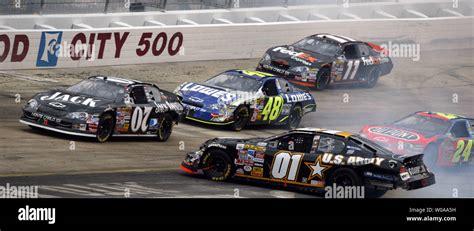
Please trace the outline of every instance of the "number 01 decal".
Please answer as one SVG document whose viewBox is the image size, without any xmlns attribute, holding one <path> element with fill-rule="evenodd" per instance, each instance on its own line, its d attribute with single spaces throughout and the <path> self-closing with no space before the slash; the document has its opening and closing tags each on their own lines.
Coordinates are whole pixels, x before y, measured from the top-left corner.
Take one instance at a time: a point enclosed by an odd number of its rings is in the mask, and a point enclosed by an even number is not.
<svg viewBox="0 0 474 231">
<path fill-rule="evenodd" d="M 291 154 L 287 152 L 280 152 L 275 155 L 272 166 L 271 173 L 272 177 L 278 179 L 285 179 L 291 181 L 295 181 L 299 170 L 303 155 L 304 154 Z"/>
<path fill-rule="evenodd" d="M 264 116 L 262 120 L 264 121 L 268 120 L 271 121 L 276 120 L 279 116 L 281 112 L 283 104 L 283 98 L 280 96 L 276 96 L 274 97 L 269 97 L 262 112 L 263 117 Z"/>
<path fill-rule="evenodd" d="M 463 160 L 461 161 L 465 162 L 469 161 L 469 158 L 471 154 L 472 144 L 473 146 L 473 140 L 459 140 L 457 144 L 456 150 L 453 156 L 452 161 L 454 163 L 460 162 L 461 158 L 462 156 L 463 158 Z"/>
</svg>

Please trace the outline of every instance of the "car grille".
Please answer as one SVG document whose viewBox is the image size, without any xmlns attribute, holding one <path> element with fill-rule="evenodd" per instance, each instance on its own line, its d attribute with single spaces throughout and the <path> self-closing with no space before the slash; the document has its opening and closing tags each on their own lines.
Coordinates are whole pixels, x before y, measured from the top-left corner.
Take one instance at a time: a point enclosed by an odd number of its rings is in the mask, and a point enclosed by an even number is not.
<svg viewBox="0 0 474 231">
<path fill-rule="evenodd" d="M 40 105 L 37 110 L 37 112 L 42 114 L 51 116 L 56 117 L 61 117 L 65 115 L 66 113 L 66 112 L 49 107 L 42 105 Z"/>
</svg>

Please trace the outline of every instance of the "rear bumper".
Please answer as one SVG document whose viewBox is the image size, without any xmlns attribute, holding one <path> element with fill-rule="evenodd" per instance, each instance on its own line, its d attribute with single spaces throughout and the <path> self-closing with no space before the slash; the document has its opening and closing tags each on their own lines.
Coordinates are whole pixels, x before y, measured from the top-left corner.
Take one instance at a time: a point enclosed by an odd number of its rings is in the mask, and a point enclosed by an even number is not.
<svg viewBox="0 0 474 231">
<path fill-rule="evenodd" d="M 435 184 L 435 175 L 432 173 L 427 173 L 426 176 L 421 175 L 412 177 L 411 179 L 405 182 L 402 182 L 399 186 L 404 189 L 408 190 L 412 190 L 421 188 L 429 186 Z"/>
</svg>

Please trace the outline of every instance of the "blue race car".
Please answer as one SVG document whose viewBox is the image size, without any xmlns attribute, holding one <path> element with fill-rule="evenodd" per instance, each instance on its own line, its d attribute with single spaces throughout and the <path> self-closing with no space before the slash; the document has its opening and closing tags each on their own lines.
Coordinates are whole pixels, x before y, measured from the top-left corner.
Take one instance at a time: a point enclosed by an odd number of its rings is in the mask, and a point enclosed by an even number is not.
<svg viewBox="0 0 474 231">
<path fill-rule="evenodd" d="M 177 87 L 174 93 L 181 97 L 186 112 L 185 117 L 187 119 L 213 125 L 227 125 L 233 130 L 238 131 L 242 129 L 248 124 L 257 124 L 286 125 L 288 129 L 293 129 L 297 128 L 303 116 L 308 113 L 316 111 L 316 105 L 314 97 L 308 92 L 298 88 L 283 78 L 265 72 L 241 70 L 228 70 L 213 77 L 201 83 L 186 82 Z"/>
</svg>

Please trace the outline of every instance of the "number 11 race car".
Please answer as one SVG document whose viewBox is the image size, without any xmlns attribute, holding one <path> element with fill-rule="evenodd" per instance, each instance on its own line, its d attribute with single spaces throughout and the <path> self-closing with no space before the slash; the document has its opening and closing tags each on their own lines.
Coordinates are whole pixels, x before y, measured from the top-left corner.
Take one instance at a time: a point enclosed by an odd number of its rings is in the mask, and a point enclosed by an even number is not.
<svg viewBox="0 0 474 231">
<path fill-rule="evenodd" d="M 105 142 L 112 136 L 149 136 L 156 137 L 160 141 L 166 141 L 171 134 L 173 124 L 177 123 L 183 111 L 182 105 L 174 94 L 160 89 L 155 85 L 115 77 L 93 76 L 63 90 L 53 90 L 35 95 L 24 107 L 20 122 L 28 125 L 33 128 L 39 128 L 65 134 L 88 137 L 94 137 L 100 142 Z"/>
<path fill-rule="evenodd" d="M 182 84 L 174 91 L 178 96 L 182 97 L 182 101 L 185 108 L 187 119 L 203 123 L 217 125 L 228 125 L 234 130 L 238 131 L 244 128 L 247 124 L 268 125 L 285 125 L 292 129 L 298 127 L 303 116 L 308 113 L 316 110 L 316 104 L 312 95 L 308 92 L 297 88 L 283 78 L 268 73 L 242 70 L 230 70 L 219 74 L 202 83 L 197 83 L 187 82 Z"/>
<path fill-rule="evenodd" d="M 283 76 L 293 83 L 304 86 L 322 90 L 329 84 L 349 84 L 360 83 L 370 88 L 375 86 L 379 77 L 389 74 L 393 67 L 392 61 L 385 53 L 383 48 L 375 44 L 356 40 L 342 36 L 327 34 L 315 34 L 295 43 L 291 45 L 278 46 L 270 48 L 264 55 L 257 66 L 257 70 L 272 73 Z"/>
<path fill-rule="evenodd" d="M 474 136 L 472 128 L 474 125 L 474 119 L 470 119 L 462 116 L 447 113 L 431 112 L 416 112 L 390 124 L 366 126 L 361 129 L 361 135 L 398 154 L 405 155 L 424 153 L 425 163 L 430 167 L 435 167 L 474 166 L 473 156 L 474 152 L 472 148 L 474 140 Z"/>
<path fill-rule="evenodd" d="M 200 146 L 199 150 L 187 154 L 181 166 L 184 171 L 191 173 L 203 173 L 212 180 L 220 181 L 232 178 L 246 179 L 259 182 L 269 182 L 274 184 L 318 191 L 327 185 L 350 186 L 364 186 L 372 191 L 374 196 L 380 196 L 390 189 L 401 188 L 409 190 L 425 187 L 435 183 L 434 174 L 428 171 L 423 162 L 421 154 L 408 157 L 394 154 L 371 141 L 360 136 L 345 132 L 312 128 L 301 128 L 278 135 L 266 138 L 243 139 L 237 138 L 216 138 L 208 140 Z"/>
</svg>

